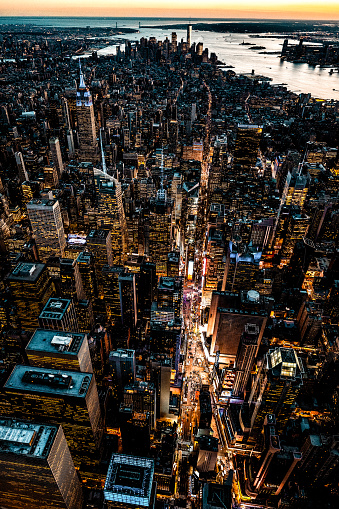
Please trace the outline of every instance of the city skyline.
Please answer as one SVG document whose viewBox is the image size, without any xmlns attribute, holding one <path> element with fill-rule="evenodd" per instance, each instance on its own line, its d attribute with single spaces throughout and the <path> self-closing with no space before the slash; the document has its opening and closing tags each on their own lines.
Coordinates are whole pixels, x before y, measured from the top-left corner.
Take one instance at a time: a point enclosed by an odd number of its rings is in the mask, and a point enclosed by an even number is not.
<svg viewBox="0 0 339 509">
<path fill-rule="evenodd" d="M 329 0 L 325 2 L 305 0 L 299 0 L 295 3 L 288 0 L 277 0 L 274 4 L 267 0 L 261 0 L 254 9 L 253 3 L 247 0 L 241 0 L 236 10 L 231 2 L 222 2 L 215 0 L 206 8 L 204 2 L 195 2 L 188 0 L 183 8 L 182 3 L 177 0 L 173 2 L 163 1 L 160 6 L 155 0 L 148 0 L 144 2 L 134 0 L 126 6 L 121 7 L 120 3 L 107 0 L 99 0 L 94 7 L 90 0 L 73 0 L 69 1 L 63 0 L 53 0 L 47 4 L 44 0 L 36 0 L 32 3 L 27 0 L 19 0 L 9 7 L 7 2 L 0 0 L 0 16 L 51 16 L 102 17 L 157 17 L 164 18 L 168 17 L 226 19 L 232 18 L 237 19 L 280 19 L 339 20 L 339 4 L 334 0 Z"/>
</svg>

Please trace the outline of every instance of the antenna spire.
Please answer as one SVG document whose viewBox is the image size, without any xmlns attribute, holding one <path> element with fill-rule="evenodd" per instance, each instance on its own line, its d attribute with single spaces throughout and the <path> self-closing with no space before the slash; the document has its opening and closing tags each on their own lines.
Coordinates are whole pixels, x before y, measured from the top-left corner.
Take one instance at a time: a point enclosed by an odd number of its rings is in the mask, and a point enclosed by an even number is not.
<svg viewBox="0 0 339 509">
<path fill-rule="evenodd" d="M 81 66 L 81 61 L 79 56 L 79 65 L 80 77 L 80 81 L 79 88 L 85 89 L 86 87 L 85 80 L 84 82 L 84 77 Z"/>
</svg>

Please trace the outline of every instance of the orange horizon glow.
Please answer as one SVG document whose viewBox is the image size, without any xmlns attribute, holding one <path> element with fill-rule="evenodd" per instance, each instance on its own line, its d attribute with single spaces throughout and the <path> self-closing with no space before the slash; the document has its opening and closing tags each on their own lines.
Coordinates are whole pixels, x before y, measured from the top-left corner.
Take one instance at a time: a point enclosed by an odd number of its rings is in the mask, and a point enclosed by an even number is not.
<svg viewBox="0 0 339 509">
<path fill-rule="evenodd" d="M 297 0 L 296 4 L 289 0 L 259 0 L 256 4 L 256 9 L 253 8 L 253 1 L 245 0 L 238 0 L 237 4 L 238 8 L 234 10 L 234 3 L 229 1 L 212 0 L 208 8 L 204 7 L 207 3 L 200 0 L 186 0 L 184 9 L 180 0 L 167 1 L 149 0 L 131 0 L 125 7 L 115 0 L 98 0 L 94 2 L 90 0 L 17 0 L 10 6 L 8 0 L 0 0 L 0 16 L 58 16 L 97 17 L 132 17 L 141 18 L 145 17 L 190 18 L 218 18 L 271 19 L 322 20 L 335 21 L 339 20 L 339 0 L 328 0 L 324 2 L 308 0 Z"/>
</svg>

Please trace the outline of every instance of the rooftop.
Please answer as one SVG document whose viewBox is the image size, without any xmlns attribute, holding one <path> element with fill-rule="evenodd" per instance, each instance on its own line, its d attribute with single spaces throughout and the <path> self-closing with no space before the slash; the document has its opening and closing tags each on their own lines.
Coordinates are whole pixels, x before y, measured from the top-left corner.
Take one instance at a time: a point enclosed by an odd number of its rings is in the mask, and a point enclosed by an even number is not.
<svg viewBox="0 0 339 509">
<path fill-rule="evenodd" d="M 46 265 L 39 263 L 27 263 L 22 262 L 17 265 L 13 270 L 8 277 L 8 281 L 20 281 L 35 282 L 39 277 L 43 271 Z"/>
<path fill-rule="evenodd" d="M 26 352 L 37 351 L 54 353 L 58 352 L 70 355 L 77 355 L 86 336 L 80 333 L 79 334 L 61 331 L 37 329 L 26 347 Z"/>
<path fill-rule="evenodd" d="M 61 320 L 66 312 L 71 302 L 69 299 L 50 298 L 46 304 L 39 317 L 39 318 L 43 319 L 57 319 Z"/>
<path fill-rule="evenodd" d="M 21 365 L 16 365 L 4 386 L 5 389 L 16 390 L 27 392 L 40 393 L 48 393 L 63 396 L 78 397 L 82 398 L 86 397 L 87 392 L 91 382 L 92 375 L 88 373 L 62 370 L 62 371 L 52 369 Z"/>
<path fill-rule="evenodd" d="M 58 427 L 53 425 L 44 425 L 33 423 L 29 421 L 21 421 L 11 418 L 0 418 L 0 454 L 11 454 L 22 455 L 31 457 L 42 458 L 48 456 L 55 437 L 57 433 Z"/>
<path fill-rule="evenodd" d="M 108 470 L 104 490 L 104 496 L 106 501 L 117 502 L 124 504 L 138 505 L 140 507 L 149 507 L 152 489 L 152 485 L 154 472 L 154 461 L 148 458 L 139 457 L 117 454 L 113 454 L 111 460 Z"/>
</svg>

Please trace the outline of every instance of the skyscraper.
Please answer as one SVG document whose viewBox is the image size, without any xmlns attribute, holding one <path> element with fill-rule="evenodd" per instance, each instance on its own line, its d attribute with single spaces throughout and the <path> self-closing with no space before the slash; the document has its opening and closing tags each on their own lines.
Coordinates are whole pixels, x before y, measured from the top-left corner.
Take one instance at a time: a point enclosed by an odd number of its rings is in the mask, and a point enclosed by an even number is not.
<svg viewBox="0 0 339 509">
<path fill-rule="evenodd" d="M 235 367 L 236 371 L 233 388 L 233 396 L 237 397 L 244 393 L 258 348 L 258 343 L 260 330 L 258 326 L 249 323 L 245 325 L 245 329 L 241 337 L 235 362 Z"/>
<path fill-rule="evenodd" d="M 49 142 L 50 146 L 51 153 L 54 166 L 56 168 L 58 177 L 62 175 L 64 168 L 61 151 L 59 139 L 55 137 L 51 137 Z"/>
<path fill-rule="evenodd" d="M 117 454 L 113 454 L 108 469 L 104 490 L 104 498 L 107 509 L 117 508 L 132 509 L 136 508 L 145 509 L 153 509 L 155 502 L 155 483 L 153 482 L 154 474 L 154 460 L 147 458 Z"/>
<path fill-rule="evenodd" d="M 66 242 L 60 207 L 58 200 L 54 199 L 32 199 L 27 205 L 27 210 L 33 233 L 38 249 L 39 257 L 43 262 L 47 261 L 49 257 L 54 256 L 64 257 L 64 250 L 66 246 Z"/>
<path fill-rule="evenodd" d="M 61 424 L 75 464 L 83 470 L 88 466 L 99 464 L 99 449 L 102 437 L 103 427 L 100 406 L 94 375 L 77 371 L 70 371 L 21 365 L 17 365 L 10 375 L 5 384 L 0 399 L 0 414 L 21 418 L 27 418 L 49 424 Z"/>
<path fill-rule="evenodd" d="M 148 249 L 150 260 L 156 264 L 156 270 L 157 276 L 167 276 L 167 258 L 172 235 L 171 236 L 172 216 L 173 202 L 167 199 L 166 191 L 162 190 L 158 192 L 157 198 L 150 200 L 150 211 L 148 220 L 149 228 L 149 244 Z"/>
<path fill-rule="evenodd" d="M 71 370 L 92 373 L 93 372 L 87 337 L 86 335 L 73 332 L 58 331 L 42 329 L 37 329 L 25 349 L 29 364 L 36 367 L 66 370 Z"/>
<path fill-rule="evenodd" d="M 191 47 L 191 41 L 192 29 L 192 25 L 189 23 L 187 27 L 187 49 L 189 50 Z"/>
<path fill-rule="evenodd" d="M 50 298 L 39 315 L 39 323 L 42 328 L 59 331 L 78 331 L 78 324 L 75 306 L 71 299 Z"/>
<path fill-rule="evenodd" d="M 83 501 L 82 488 L 61 426 L 46 424 L 39 424 L 28 421 L 19 421 L 15 419 L 1 417 L 0 422 L 0 502 L 1 506 L 12 509 L 39 509 L 43 508 L 48 509 L 52 507 L 58 509 L 81 509 Z"/>
<path fill-rule="evenodd" d="M 98 149 L 94 110 L 92 98 L 91 94 L 85 83 L 83 74 L 80 65 L 80 81 L 76 96 L 76 109 L 79 140 L 79 156 L 82 162 L 96 162 L 98 159 Z"/>
<path fill-rule="evenodd" d="M 127 256 L 128 249 L 127 244 L 128 237 L 127 232 L 127 225 L 123 206 L 121 186 L 120 182 L 116 179 L 105 174 L 97 176 L 98 200 L 99 215 L 98 216 L 98 223 L 101 228 L 110 229 L 111 233 L 113 263 L 115 264 L 124 263 Z"/>
<path fill-rule="evenodd" d="M 237 168 L 242 169 L 248 170 L 255 165 L 257 159 L 259 146 L 260 141 L 262 133 L 262 125 L 247 125 L 239 124 L 237 132 L 233 163 Z"/>
<path fill-rule="evenodd" d="M 55 290 L 54 285 L 49 275 L 45 264 L 31 263 L 19 263 L 7 278 L 7 281 L 17 309 L 17 316 L 22 329 L 25 330 L 35 330 L 38 326 L 38 318 L 44 306 Z"/>
</svg>

